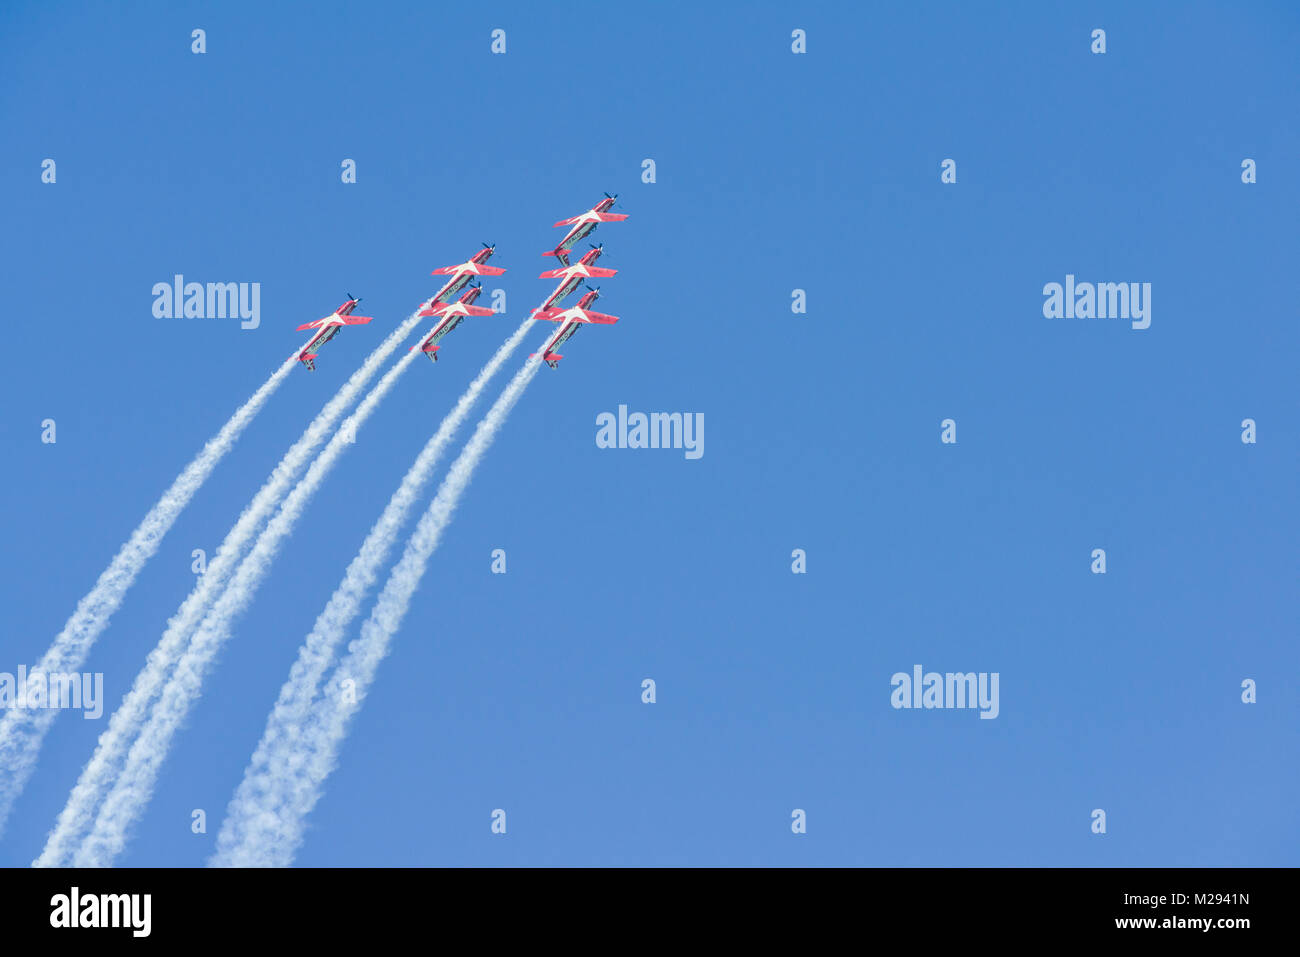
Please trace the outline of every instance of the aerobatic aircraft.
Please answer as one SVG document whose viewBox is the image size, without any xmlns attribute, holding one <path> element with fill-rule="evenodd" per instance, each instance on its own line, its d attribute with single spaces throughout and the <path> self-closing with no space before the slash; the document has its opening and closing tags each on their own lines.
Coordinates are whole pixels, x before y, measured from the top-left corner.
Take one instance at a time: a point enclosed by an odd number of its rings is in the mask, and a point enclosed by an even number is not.
<svg viewBox="0 0 1300 957">
<path fill-rule="evenodd" d="M 419 313 L 421 317 L 438 316 L 440 320 L 418 347 L 436 363 L 439 346 L 435 343 L 458 326 L 465 316 L 490 316 L 494 314 L 491 309 L 472 305 L 482 291 L 481 285 L 474 284 L 457 302 L 433 304 Z"/>
<path fill-rule="evenodd" d="M 603 254 L 603 243 L 598 246 L 592 245 L 591 251 L 584 255 L 579 262 L 559 269 L 549 270 L 540 274 L 539 278 L 561 278 L 561 282 L 539 309 L 547 309 L 557 304 L 574 291 L 583 280 L 589 278 L 607 278 L 615 275 L 618 270 L 596 267 L 592 264 Z"/>
<path fill-rule="evenodd" d="M 458 293 L 477 275 L 498 276 L 504 274 L 507 269 L 484 265 L 494 252 L 496 246 L 483 243 L 484 248 L 464 263 L 434 270 L 430 275 L 448 275 L 453 276 L 430 301 L 431 304 L 451 302 L 452 298 Z"/>
<path fill-rule="evenodd" d="M 555 256 L 563 266 L 569 266 L 569 252 L 573 245 L 589 235 L 600 223 L 627 220 L 627 214 L 612 214 L 607 212 L 617 198 L 617 194 L 612 196 L 606 192 L 606 197 L 591 209 L 581 214 L 555 223 L 555 227 L 572 226 L 569 232 L 555 248 L 545 252 L 543 256 Z"/>
<path fill-rule="evenodd" d="M 366 324 L 372 321 L 373 317 L 357 316 L 351 315 L 360 300 L 349 295 L 349 299 L 331 315 L 299 326 L 296 331 L 314 329 L 319 330 L 299 353 L 298 358 L 304 365 L 308 371 L 315 371 L 314 360 L 318 356 L 319 348 L 336 336 L 344 325 Z"/>
<path fill-rule="evenodd" d="M 587 308 L 599 295 L 599 291 L 588 287 L 589 291 L 580 299 L 577 305 L 568 309 L 551 308 L 534 311 L 533 318 L 556 322 L 560 324 L 559 330 L 547 343 L 542 353 L 543 360 L 552 368 L 557 368 L 558 361 L 564 357 L 553 351 L 574 335 L 582 325 L 587 323 L 610 324 L 617 322 L 619 317 L 592 311 Z"/>
</svg>

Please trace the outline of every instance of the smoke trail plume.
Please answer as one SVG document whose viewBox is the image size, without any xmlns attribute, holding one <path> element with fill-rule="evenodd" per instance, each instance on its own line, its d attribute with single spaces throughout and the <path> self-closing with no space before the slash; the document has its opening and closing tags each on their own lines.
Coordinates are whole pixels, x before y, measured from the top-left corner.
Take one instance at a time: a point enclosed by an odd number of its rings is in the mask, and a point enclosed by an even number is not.
<svg viewBox="0 0 1300 957">
<path fill-rule="evenodd" d="M 284 768 L 289 794 L 284 804 L 262 810 L 256 818 L 257 826 L 239 846 L 222 852 L 221 861 L 266 865 L 289 864 L 301 843 L 306 818 L 319 799 L 325 781 L 333 769 L 352 714 L 358 710 L 395 633 L 400 626 L 432 554 L 476 468 L 516 402 L 541 365 L 539 357 L 527 360 L 476 428 L 475 433 L 450 468 L 427 512 L 423 515 L 360 633 L 334 672 L 323 694 L 314 702 L 292 745 L 298 752 L 297 762 Z M 345 698 L 339 682 L 350 679 L 352 693 Z"/>
<path fill-rule="evenodd" d="M 536 320 L 529 318 L 507 339 L 477 375 L 427 443 L 370 532 L 307 638 L 270 714 L 264 734 L 231 801 L 217 841 L 217 852 L 211 863 L 215 866 L 247 866 L 288 864 L 275 811 L 289 801 L 301 758 L 298 743 L 299 726 L 306 716 L 321 679 L 349 625 L 357 615 L 411 509 L 445 449 L 466 417 L 486 384 L 517 347 Z"/>
<path fill-rule="evenodd" d="M 223 592 L 200 623 L 127 756 L 125 765 L 100 809 L 93 828 L 74 856 L 75 867 L 107 867 L 125 846 L 130 829 L 151 798 L 159 770 L 175 734 L 201 692 L 202 681 L 240 614 L 246 609 L 267 576 L 281 545 L 288 538 L 313 496 L 363 424 L 385 398 L 402 373 L 421 352 L 409 351 L 385 374 L 339 429 L 281 505 L 279 512 L 264 529 Z"/>
<path fill-rule="evenodd" d="M 353 400 L 420 319 L 416 312 L 390 333 L 329 401 L 283 458 L 228 533 L 197 585 L 168 623 L 165 632 L 134 681 L 132 689 L 114 714 L 60 815 L 35 866 L 57 866 L 69 859 L 76 841 L 90 827 L 95 809 L 106 795 L 131 742 L 143 722 L 151 702 L 155 699 L 185 648 L 186 641 L 226 583 L 262 523 L 288 491 L 296 476 L 307 466 L 315 452 Z"/>
<path fill-rule="evenodd" d="M 175 480 L 141 522 L 90 591 L 80 601 L 70 618 L 32 671 L 45 674 L 79 672 L 96 640 L 105 628 L 145 563 L 154 555 L 164 535 L 214 469 L 296 364 L 296 355 L 288 358 L 245 403 L 244 403 Z M 14 803 L 32 774 L 45 736 L 59 711 L 53 708 L 30 709 L 12 708 L 0 720 L 0 833 Z"/>
</svg>

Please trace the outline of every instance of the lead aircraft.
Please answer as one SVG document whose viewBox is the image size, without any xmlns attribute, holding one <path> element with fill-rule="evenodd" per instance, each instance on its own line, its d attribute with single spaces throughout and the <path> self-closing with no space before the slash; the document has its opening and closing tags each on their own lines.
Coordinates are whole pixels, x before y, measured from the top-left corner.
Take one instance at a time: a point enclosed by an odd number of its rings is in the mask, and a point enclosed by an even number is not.
<svg viewBox="0 0 1300 957">
<path fill-rule="evenodd" d="M 542 254 L 546 256 L 555 256 L 563 266 L 569 266 L 569 252 L 574 245 L 595 230 L 600 223 L 622 221 L 628 218 L 628 214 L 611 214 L 606 211 L 613 206 L 617 196 L 606 193 L 604 199 L 591 209 L 581 214 L 555 223 L 555 227 L 572 226 L 569 232 L 555 248 Z"/>
</svg>

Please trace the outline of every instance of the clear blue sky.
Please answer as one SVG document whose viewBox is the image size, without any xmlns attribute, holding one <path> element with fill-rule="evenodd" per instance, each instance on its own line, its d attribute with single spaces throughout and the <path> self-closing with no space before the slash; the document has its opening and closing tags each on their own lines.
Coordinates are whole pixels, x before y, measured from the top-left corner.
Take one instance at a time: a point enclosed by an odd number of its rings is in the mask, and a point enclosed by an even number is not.
<svg viewBox="0 0 1300 957">
<path fill-rule="evenodd" d="M 299 644 L 417 451 L 496 345 L 551 288 L 541 254 L 563 234 L 550 225 L 617 191 L 628 222 L 601 227 L 611 278 L 599 306 L 623 321 L 582 331 L 533 382 L 480 469 L 347 742 L 298 864 L 1296 865 L 1298 851 L 1296 255 L 1298 15 L 1293 4 L 957 4 L 715 8 L 608 4 L 11 4 L 1 7 L 0 258 L 5 306 L 0 672 L 37 658 L 161 491 L 304 335 L 292 330 L 357 294 L 374 325 L 346 330 L 322 352 L 315 375 L 297 369 L 170 532 L 90 657 L 116 705 L 192 583 L 190 550 L 214 548 L 289 444 L 383 334 L 438 288 L 429 271 L 495 241 L 509 314 L 467 321 L 443 343 L 442 362 L 413 365 L 328 480 L 207 682 L 122 865 L 201 865 Z M 0 865 L 29 863 L 107 723 L 61 716 L 0 846 Z M 999 672 L 1001 716 L 890 708 L 890 676 L 920 663 L 926 670 Z M 153 318 L 150 287 L 178 272 L 195 281 L 260 281 L 262 324 Z M 1152 283 L 1152 325 L 1043 318 L 1041 288 L 1065 278 Z M 618 408 L 704 413 L 705 455 L 596 448 L 596 415 Z M 491 549 L 507 550 L 508 574 L 490 575 Z M 492 809 L 507 809 L 508 835 L 490 834 Z M 792 289 L 807 289 L 808 315 L 791 315 Z M 1108 811 L 1108 834 L 1090 833 L 1092 808 Z M 339 183 L 342 159 L 357 160 L 358 184 Z M 190 834 L 192 809 L 208 811 L 208 834 Z M 939 183 L 943 159 L 958 161 L 957 185 Z M 791 574 L 792 549 L 807 549 L 808 574 Z M 507 54 L 489 53 L 492 29 L 507 30 Z M 807 30 L 808 54 L 790 53 L 792 29 Z M 1258 444 L 1239 441 L 1244 417 L 1258 421 Z M 955 447 L 938 441 L 946 417 L 959 423 Z M 1107 549 L 1107 575 L 1089 573 L 1095 547 Z M 808 834 L 791 834 L 792 809 L 807 810 Z M 1258 184 L 1240 183 L 1244 157 L 1258 162 Z M 193 28 L 207 30 L 207 54 L 189 52 Z M 1258 681 L 1258 704 L 1239 701 L 1244 678 Z M 57 420 L 57 445 L 40 444 L 44 418 Z M 44 158 L 57 160 L 57 184 L 39 182 Z M 640 703 L 644 677 L 657 681 L 658 703 Z M 1088 51 L 1096 27 L 1107 30 L 1107 54 Z M 657 161 L 657 183 L 640 182 L 642 159 Z"/>
</svg>

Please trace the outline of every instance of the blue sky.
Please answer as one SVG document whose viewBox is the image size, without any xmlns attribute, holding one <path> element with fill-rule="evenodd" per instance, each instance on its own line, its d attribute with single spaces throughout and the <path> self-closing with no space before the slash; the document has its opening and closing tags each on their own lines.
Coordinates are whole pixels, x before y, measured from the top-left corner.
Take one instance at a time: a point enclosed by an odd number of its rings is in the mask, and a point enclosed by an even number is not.
<svg viewBox="0 0 1300 957">
<path fill-rule="evenodd" d="M 429 272 L 495 241 L 508 315 L 467 321 L 443 343 L 440 363 L 412 366 L 325 484 L 205 685 L 122 865 L 201 865 L 298 646 L 412 459 L 493 349 L 552 288 L 541 253 L 563 234 L 549 225 L 616 191 L 629 221 L 600 228 L 610 268 L 599 307 L 622 321 L 582 331 L 531 384 L 475 477 L 349 738 L 297 862 L 304 865 L 1293 865 L 1297 862 L 1296 405 L 1297 12 L 1288 4 L 895 5 L 574 5 L 136 4 L 127 6 L 4 4 L 0 172 L 5 313 L 0 672 L 35 660 L 163 489 L 304 335 L 292 331 L 355 293 L 376 323 L 340 334 L 309 373 L 297 369 L 177 522 L 90 656 L 115 706 L 192 584 L 191 549 L 213 550 L 288 446 L 382 336 L 439 286 Z M 0 865 L 30 863 L 107 722 L 62 715 L 0 845 Z M 261 282 L 261 323 L 153 318 L 151 287 L 178 272 L 193 280 Z M 1151 282 L 1152 324 L 1044 318 L 1042 287 L 1070 273 L 1082 280 Z M 596 448 L 596 415 L 618 409 L 704 413 L 705 454 Z M 1000 673 L 1000 712 L 892 709 L 890 676 L 924 669 Z M 508 834 L 490 833 L 492 809 L 508 811 Z M 490 574 L 492 549 L 506 549 L 508 574 Z M 207 54 L 190 53 L 191 29 L 207 30 Z M 190 833 L 192 809 L 207 810 L 208 834 Z M 942 419 L 957 420 L 957 444 L 940 444 Z M 807 290 L 807 315 L 791 314 L 792 289 Z M 1107 810 L 1107 834 L 1090 833 L 1092 809 Z M 792 549 L 807 550 L 807 574 L 791 574 Z M 792 29 L 807 30 L 807 54 L 790 52 Z M 1107 53 L 1089 52 L 1092 29 L 1106 29 Z M 807 811 L 807 834 L 791 834 L 792 809 Z M 357 161 L 358 183 L 339 182 L 344 158 Z M 1108 552 L 1104 577 L 1088 570 L 1096 547 Z M 57 421 L 57 444 L 40 443 L 43 419 Z M 492 29 L 506 30 L 507 53 L 490 53 Z M 57 183 L 40 182 L 42 159 L 56 159 Z M 1258 443 L 1240 442 L 1245 417 L 1257 420 Z M 1245 678 L 1258 682 L 1258 704 L 1240 702 Z M 939 182 L 945 158 L 957 161 L 957 184 Z M 1245 157 L 1257 161 L 1258 183 L 1240 182 Z M 644 677 L 657 681 L 657 703 L 641 704 Z"/>
</svg>

